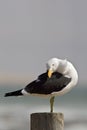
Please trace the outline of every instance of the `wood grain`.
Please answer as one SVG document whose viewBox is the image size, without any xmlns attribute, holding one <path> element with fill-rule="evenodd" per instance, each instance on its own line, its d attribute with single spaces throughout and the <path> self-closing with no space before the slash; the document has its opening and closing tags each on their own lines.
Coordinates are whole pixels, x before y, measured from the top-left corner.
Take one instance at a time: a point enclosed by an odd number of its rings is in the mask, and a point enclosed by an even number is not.
<svg viewBox="0 0 87 130">
<path fill-rule="evenodd" d="M 31 117 L 30 121 L 32 122 L 30 122 L 31 126 L 31 130 L 63 130 L 64 128 L 64 115 L 61 113 L 33 113 L 32 115 L 31 113 Z"/>
</svg>

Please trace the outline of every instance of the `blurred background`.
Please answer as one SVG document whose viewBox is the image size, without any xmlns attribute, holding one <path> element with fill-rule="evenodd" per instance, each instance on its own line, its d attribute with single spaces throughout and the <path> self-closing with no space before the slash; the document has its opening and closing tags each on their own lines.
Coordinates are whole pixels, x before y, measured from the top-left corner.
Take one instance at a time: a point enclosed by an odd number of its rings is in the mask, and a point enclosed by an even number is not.
<svg viewBox="0 0 87 130">
<path fill-rule="evenodd" d="M 79 81 L 77 87 L 75 88 L 69 93 L 61 97 L 56 97 L 55 102 L 55 109 L 54 107 L 55 112 L 60 112 L 64 113 L 65 121 L 65 130 L 74 130 L 72 129 L 81 130 L 86 130 L 87 128 L 87 76 L 86 72 L 87 68 L 87 62 L 86 58 L 87 54 L 87 1 L 85 0 L 0 0 L 0 130 L 29 130 L 30 126 L 29 122 L 30 114 L 36 112 L 49 112 L 50 108 L 49 107 L 49 99 L 30 96 L 28 97 L 13 97 L 5 98 L 3 93 L 16 90 L 25 87 L 28 83 L 37 78 L 38 75 L 46 71 L 45 65 L 48 59 L 52 57 L 56 57 L 69 60 L 73 63 L 77 70 L 79 75 Z"/>
</svg>

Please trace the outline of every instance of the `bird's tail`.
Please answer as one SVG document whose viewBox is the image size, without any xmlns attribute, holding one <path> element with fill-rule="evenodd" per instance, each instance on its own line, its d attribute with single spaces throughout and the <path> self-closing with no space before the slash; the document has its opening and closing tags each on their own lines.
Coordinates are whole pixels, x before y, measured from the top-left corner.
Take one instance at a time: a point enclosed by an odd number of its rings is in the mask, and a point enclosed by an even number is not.
<svg viewBox="0 0 87 130">
<path fill-rule="evenodd" d="M 5 93 L 4 97 L 5 95 L 5 97 L 12 96 L 22 96 L 23 95 L 22 92 L 22 88 L 21 90 L 13 91 L 14 92 Z"/>
</svg>

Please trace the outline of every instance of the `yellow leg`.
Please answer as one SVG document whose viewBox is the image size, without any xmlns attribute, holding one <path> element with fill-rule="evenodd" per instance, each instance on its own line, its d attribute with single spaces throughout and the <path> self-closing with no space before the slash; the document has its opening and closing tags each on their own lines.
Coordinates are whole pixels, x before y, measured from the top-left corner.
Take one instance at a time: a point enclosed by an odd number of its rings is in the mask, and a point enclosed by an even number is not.
<svg viewBox="0 0 87 130">
<path fill-rule="evenodd" d="M 53 113 L 53 111 L 54 99 L 55 97 L 54 96 L 50 98 L 50 112 Z"/>
</svg>

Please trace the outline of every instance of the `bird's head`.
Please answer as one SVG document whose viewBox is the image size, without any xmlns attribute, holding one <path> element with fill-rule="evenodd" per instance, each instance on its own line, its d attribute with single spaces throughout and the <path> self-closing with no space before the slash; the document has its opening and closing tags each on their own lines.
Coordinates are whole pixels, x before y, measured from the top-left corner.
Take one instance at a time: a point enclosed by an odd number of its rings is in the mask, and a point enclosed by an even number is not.
<svg viewBox="0 0 87 130">
<path fill-rule="evenodd" d="M 46 65 L 48 73 L 48 75 L 49 79 L 52 75 L 52 73 L 56 72 L 58 68 L 59 64 L 59 59 L 55 58 L 53 58 L 49 60 Z"/>
<path fill-rule="evenodd" d="M 49 60 L 46 65 L 47 67 L 48 75 L 49 79 L 52 75 L 52 73 L 57 72 L 64 74 L 65 70 L 66 72 L 67 60 L 66 59 L 62 60 L 63 59 L 53 58 Z"/>
</svg>

